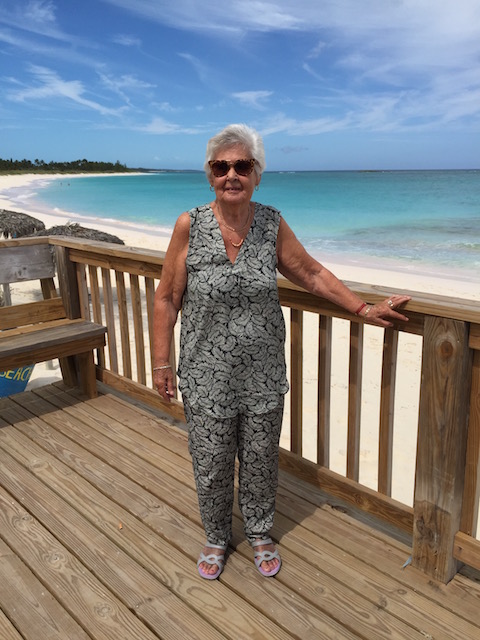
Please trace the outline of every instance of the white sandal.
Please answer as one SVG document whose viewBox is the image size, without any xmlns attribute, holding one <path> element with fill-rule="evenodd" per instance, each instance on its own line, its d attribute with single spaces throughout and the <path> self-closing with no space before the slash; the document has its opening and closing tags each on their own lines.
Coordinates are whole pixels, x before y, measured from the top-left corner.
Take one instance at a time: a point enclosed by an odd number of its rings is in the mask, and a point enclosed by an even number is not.
<svg viewBox="0 0 480 640">
<path fill-rule="evenodd" d="M 259 572 L 264 576 L 269 577 L 273 577 L 279 572 L 282 563 L 280 555 L 276 548 L 273 552 L 268 550 L 260 551 L 255 551 L 256 547 L 272 544 L 274 544 L 271 538 L 264 539 L 258 540 L 250 544 L 254 550 L 254 562 Z M 279 562 L 275 568 L 269 571 L 264 570 L 260 565 L 265 561 L 269 561 L 277 558 Z"/>
<path fill-rule="evenodd" d="M 220 554 L 211 553 L 206 555 L 202 552 L 197 562 L 197 568 L 201 577 L 208 580 L 213 580 L 218 578 L 224 569 L 225 561 L 225 553 L 227 546 L 211 544 L 207 542 L 204 546 L 217 549 L 224 551 Z M 218 569 L 215 573 L 211 574 L 206 573 L 199 565 L 204 562 L 211 566 L 213 565 L 217 565 Z"/>
</svg>

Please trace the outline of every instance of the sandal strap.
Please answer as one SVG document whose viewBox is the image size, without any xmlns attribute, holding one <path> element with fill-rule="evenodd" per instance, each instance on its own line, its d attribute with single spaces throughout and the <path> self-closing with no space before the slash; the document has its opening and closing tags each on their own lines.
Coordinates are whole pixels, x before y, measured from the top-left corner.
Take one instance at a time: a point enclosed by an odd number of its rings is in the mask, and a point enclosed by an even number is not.
<svg viewBox="0 0 480 640">
<path fill-rule="evenodd" d="M 227 545 L 220 545 L 209 543 L 208 540 L 205 544 L 206 547 L 220 549 L 224 551 L 227 549 Z"/>
<path fill-rule="evenodd" d="M 213 553 L 207 554 L 201 552 L 199 558 L 197 562 L 197 568 L 203 561 L 210 565 L 218 565 L 222 570 L 225 563 L 225 552 L 227 548 L 227 545 L 219 545 L 211 543 L 207 541 L 205 545 L 207 547 L 221 550 L 224 553 L 218 554 Z"/>
<path fill-rule="evenodd" d="M 256 547 L 265 545 L 274 544 L 271 538 L 267 538 L 263 539 L 257 540 L 251 543 L 252 548 L 256 548 Z"/>
<path fill-rule="evenodd" d="M 269 561 L 275 559 L 280 559 L 280 555 L 277 549 L 273 552 L 267 550 L 255 553 L 254 561 L 258 569 L 261 563 L 265 561 Z"/>
<path fill-rule="evenodd" d="M 197 562 L 197 568 L 203 561 L 212 566 L 217 564 L 222 570 L 225 563 L 224 555 L 219 555 L 213 554 L 205 555 L 202 551 Z"/>
</svg>

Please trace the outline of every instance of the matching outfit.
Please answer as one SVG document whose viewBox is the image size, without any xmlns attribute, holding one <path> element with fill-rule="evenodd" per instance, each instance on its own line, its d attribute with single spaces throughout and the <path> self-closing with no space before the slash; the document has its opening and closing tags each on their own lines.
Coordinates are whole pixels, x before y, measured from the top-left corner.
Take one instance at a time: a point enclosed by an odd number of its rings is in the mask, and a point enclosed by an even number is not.
<svg viewBox="0 0 480 640">
<path fill-rule="evenodd" d="M 187 284 L 182 306 L 180 353 L 178 373 L 189 433 L 189 448 L 192 458 L 202 520 L 210 544 L 227 545 L 231 537 L 235 454 L 239 460 L 239 504 L 244 520 L 245 533 L 250 542 L 267 537 L 273 522 L 278 474 L 278 447 L 282 423 L 284 394 L 288 391 L 285 358 L 285 324 L 278 296 L 276 244 L 281 214 L 274 208 L 256 203 L 253 222 L 233 265 L 227 255 L 221 231 L 210 204 L 190 210 L 190 237 L 186 262 Z"/>
</svg>

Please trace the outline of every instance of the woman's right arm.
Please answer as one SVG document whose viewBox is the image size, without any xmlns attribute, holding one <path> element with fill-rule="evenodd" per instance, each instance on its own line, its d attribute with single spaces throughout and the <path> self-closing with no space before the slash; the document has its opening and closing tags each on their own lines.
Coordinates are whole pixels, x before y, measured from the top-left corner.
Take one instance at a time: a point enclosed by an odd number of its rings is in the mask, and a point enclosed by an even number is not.
<svg viewBox="0 0 480 640">
<path fill-rule="evenodd" d="M 154 304 L 153 331 L 153 380 L 159 394 L 168 402 L 173 395 L 175 390 L 175 372 L 168 368 L 173 331 L 182 302 L 187 280 L 186 261 L 189 240 L 190 220 L 188 213 L 184 213 L 179 216 L 174 229 L 165 258 L 159 285 L 155 293 Z"/>
</svg>

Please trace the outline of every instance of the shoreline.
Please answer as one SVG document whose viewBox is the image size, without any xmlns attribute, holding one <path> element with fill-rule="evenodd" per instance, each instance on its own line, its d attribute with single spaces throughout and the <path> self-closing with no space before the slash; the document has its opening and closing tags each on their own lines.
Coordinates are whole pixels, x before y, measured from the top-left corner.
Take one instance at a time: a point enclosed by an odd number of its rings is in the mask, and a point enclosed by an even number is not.
<svg viewBox="0 0 480 640">
<path fill-rule="evenodd" d="M 480 288 L 478 284 L 478 276 L 473 269 L 471 275 L 460 269 L 447 269 L 432 265 L 421 270 L 415 270 L 416 265 L 401 264 L 394 260 L 388 261 L 384 260 L 376 262 L 366 255 L 363 262 L 356 257 L 324 254 L 321 259 L 322 263 L 342 280 L 404 290 L 411 292 L 424 292 L 473 300 L 480 300 Z M 132 176 L 145 174 L 136 173 L 80 174 L 40 174 L 0 175 L 0 208 L 25 213 L 42 220 L 47 228 L 68 223 L 76 223 L 109 233 L 113 233 L 119 237 L 129 246 L 166 251 L 173 229 L 167 227 L 148 225 L 90 216 L 59 210 L 46 209 L 27 199 L 19 202 L 18 193 L 14 198 L 9 192 L 13 189 L 25 189 L 36 182 L 91 177 Z"/>
</svg>

